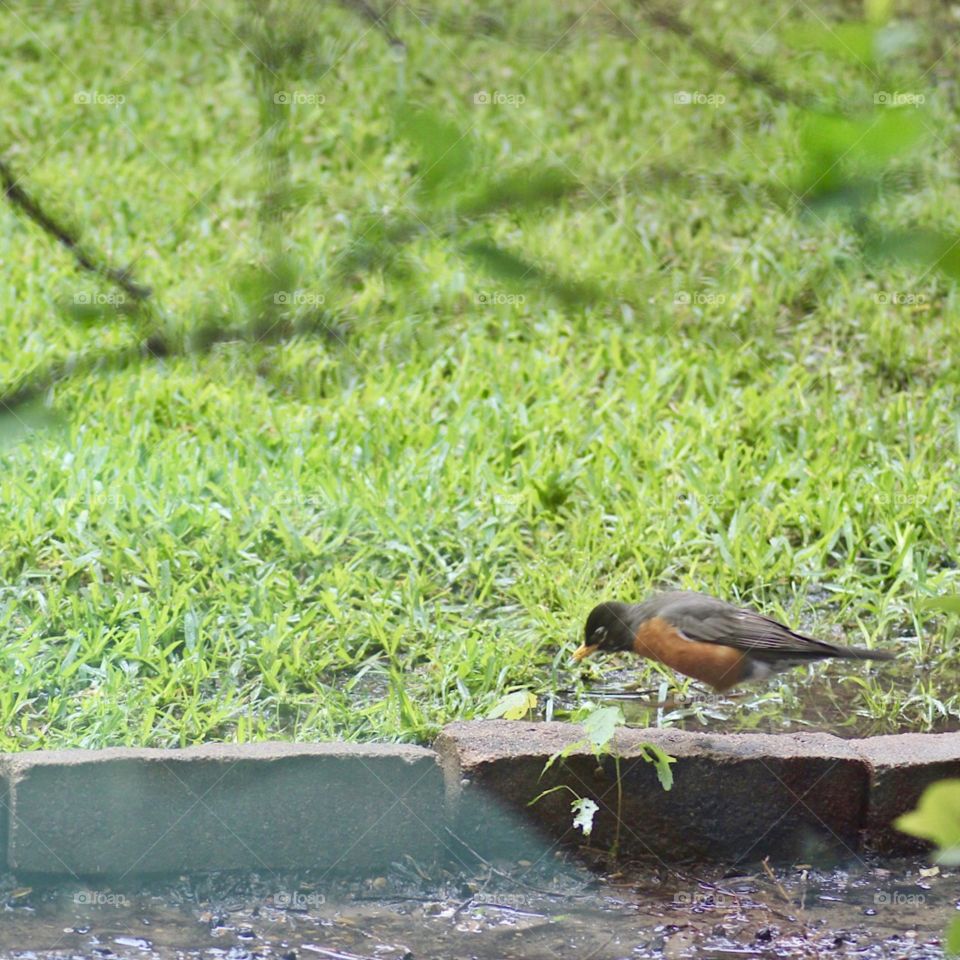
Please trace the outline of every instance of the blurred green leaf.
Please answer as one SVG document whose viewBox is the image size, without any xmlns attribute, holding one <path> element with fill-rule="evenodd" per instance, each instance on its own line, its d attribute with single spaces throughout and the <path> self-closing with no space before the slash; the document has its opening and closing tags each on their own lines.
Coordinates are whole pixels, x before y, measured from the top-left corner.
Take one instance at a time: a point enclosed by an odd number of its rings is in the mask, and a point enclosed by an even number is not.
<svg viewBox="0 0 960 960">
<path fill-rule="evenodd" d="M 919 605 L 921 609 L 933 610 L 951 613 L 960 613 L 960 596 L 942 596 L 944 597 L 926 598 L 921 600 Z"/>
<path fill-rule="evenodd" d="M 0 452 L 41 431 L 46 431 L 63 426 L 63 420 L 51 410 L 39 402 L 19 406 L 16 410 L 0 410 Z"/>
<path fill-rule="evenodd" d="M 799 49 L 808 50 L 812 49 L 819 50 L 841 59 L 872 68 L 876 58 L 876 41 L 877 27 L 871 23 L 852 22 L 831 24 L 813 23 L 798 24 L 786 31 L 785 38 L 788 43 Z"/>
<path fill-rule="evenodd" d="M 958 845 L 938 851 L 935 859 L 938 864 L 949 866 L 960 866 L 960 845 Z"/>
<path fill-rule="evenodd" d="M 881 106 L 865 119 L 855 119 L 829 114 L 808 114 L 800 133 L 801 148 L 806 159 L 800 192 L 814 200 L 827 195 L 848 195 L 853 201 L 862 195 L 864 184 L 859 183 L 860 178 L 876 176 L 890 161 L 907 153 L 922 141 L 925 130 L 915 108 Z"/>
<path fill-rule="evenodd" d="M 397 120 L 398 131 L 416 150 L 419 162 L 419 184 L 424 193 L 435 199 L 441 194 L 441 188 L 449 189 L 454 185 L 449 181 L 462 178 L 473 162 L 473 154 L 469 137 L 455 125 L 425 110 L 406 107 L 398 111 Z"/>
<path fill-rule="evenodd" d="M 960 846 L 960 779 L 948 779 L 931 784 L 921 795 L 917 808 L 897 818 L 893 823 L 899 831 L 931 841 L 944 850 Z"/>
<path fill-rule="evenodd" d="M 916 146 L 924 137 L 924 125 L 913 107 L 885 107 L 872 113 L 867 118 L 855 120 L 832 114 L 809 114 L 801 135 L 801 142 L 805 151 L 814 156 L 832 158 L 834 162 L 862 165 L 869 169 L 877 169 Z"/>
<path fill-rule="evenodd" d="M 484 184 L 458 204 L 458 212 L 465 216 L 478 216 L 500 209 L 517 209 L 532 208 L 553 203 L 581 186 L 578 181 L 555 168 L 541 171 L 524 170 L 512 173 L 491 182 Z"/>
<path fill-rule="evenodd" d="M 960 278 L 960 237 L 953 237 L 935 230 L 925 229 L 916 229 L 890 232 L 870 239 L 866 245 L 865 252 L 872 256 L 887 257 L 936 269 L 951 278 Z"/>
<path fill-rule="evenodd" d="M 945 949 L 948 954 L 960 955 L 960 918 L 956 918 L 949 925 L 946 932 Z"/>
</svg>

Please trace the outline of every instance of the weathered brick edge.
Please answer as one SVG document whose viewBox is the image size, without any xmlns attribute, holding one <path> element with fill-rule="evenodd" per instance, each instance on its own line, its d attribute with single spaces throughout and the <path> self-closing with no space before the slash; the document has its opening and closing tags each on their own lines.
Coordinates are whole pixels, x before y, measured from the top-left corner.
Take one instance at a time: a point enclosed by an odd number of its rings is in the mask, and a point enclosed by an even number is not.
<svg viewBox="0 0 960 960">
<path fill-rule="evenodd" d="M 433 749 L 389 744 L 290 744 L 210 745 L 180 750 L 135 749 L 73 750 L 0 755 L 0 866 L 27 875 L 76 878 L 229 870 L 310 870 L 353 874 L 381 870 L 408 854 L 424 862 L 439 857 L 467 860 L 467 853 L 534 857 L 546 854 L 557 842 L 583 842 L 570 828 L 570 793 L 557 790 L 530 808 L 529 801 L 541 791 L 564 783 L 601 805 L 591 843 L 601 848 L 612 840 L 617 780 L 612 760 L 599 764 L 588 750 L 577 750 L 543 776 L 544 763 L 558 750 L 580 738 L 580 729 L 572 724 L 481 721 L 448 725 Z M 623 800 L 622 850 L 672 861 L 844 856 L 865 850 L 899 854 L 918 846 L 889 826 L 893 818 L 912 807 L 927 784 L 945 777 L 960 777 L 960 734 L 908 734 L 849 741 L 823 734 L 711 734 L 672 730 L 626 730 L 618 734 Z M 676 757 L 674 790 L 665 794 L 639 751 L 651 741 Z"/>
<path fill-rule="evenodd" d="M 944 777 L 960 777 L 960 734 L 910 734 L 848 740 L 821 733 L 782 734 L 714 734 L 665 729 L 619 731 L 616 741 L 622 786 L 620 842 L 624 854 L 654 856 L 667 863 L 680 860 L 755 861 L 768 855 L 779 860 L 848 857 L 866 851 L 905 853 L 925 846 L 891 828 L 892 819 L 913 807 L 926 785 Z M 567 787 L 599 805 L 590 845 L 604 849 L 614 839 L 617 817 L 617 769 L 610 757 L 599 763 L 588 749 L 577 750 L 545 771 L 546 761 L 564 747 L 583 738 L 580 728 L 568 724 L 489 721 L 447 725 L 435 745 L 443 764 L 457 833 L 479 851 L 495 855 L 524 845 L 536 846 L 535 824 L 555 840 L 581 842 L 583 838 L 571 828 L 570 791 L 563 788 L 541 797 L 530 816 L 529 801 L 550 788 Z M 653 743 L 674 757 L 674 787 L 668 794 L 659 786 L 653 766 L 642 758 L 643 743 Z M 525 826 L 511 834 L 502 826 L 506 817 L 520 819 Z"/>
</svg>

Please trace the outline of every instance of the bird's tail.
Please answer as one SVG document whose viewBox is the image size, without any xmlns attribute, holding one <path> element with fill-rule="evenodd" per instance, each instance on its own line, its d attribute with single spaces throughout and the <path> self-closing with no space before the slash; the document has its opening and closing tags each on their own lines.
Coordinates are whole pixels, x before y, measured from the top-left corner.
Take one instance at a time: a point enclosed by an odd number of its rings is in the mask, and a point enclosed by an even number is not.
<svg viewBox="0 0 960 960">
<path fill-rule="evenodd" d="M 848 659 L 887 661 L 895 659 L 896 654 L 888 651 L 870 649 L 855 647 L 834 647 L 833 657 Z"/>
</svg>

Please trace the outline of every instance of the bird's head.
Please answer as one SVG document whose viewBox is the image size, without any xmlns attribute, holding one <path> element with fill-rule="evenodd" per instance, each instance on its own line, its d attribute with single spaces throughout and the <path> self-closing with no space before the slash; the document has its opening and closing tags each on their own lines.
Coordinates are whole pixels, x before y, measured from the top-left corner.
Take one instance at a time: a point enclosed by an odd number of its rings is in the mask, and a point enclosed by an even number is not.
<svg viewBox="0 0 960 960">
<path fill-rule="evenodd" d="M 583 644 L 573 654 L 574 660 L 579 661 L 595 652 L 612 652 L 632 650 L 635 631 L 631 625 L 630 606 L 620 602 L 604 602 L 595 607 L 590 613 L 586 621 Z"/>
</svg>

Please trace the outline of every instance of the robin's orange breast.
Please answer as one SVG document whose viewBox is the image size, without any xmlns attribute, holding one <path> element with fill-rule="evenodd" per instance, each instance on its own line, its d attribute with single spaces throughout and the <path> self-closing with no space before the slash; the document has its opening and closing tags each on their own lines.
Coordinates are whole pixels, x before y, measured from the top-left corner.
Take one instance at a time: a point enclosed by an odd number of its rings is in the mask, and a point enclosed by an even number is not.
<svg viewBox="0 0 960 960">
<path fill-rule="evenodd" d="M 657 660 L 680 673 L 709 684 L 721 692 L 729 689 L 743 678 L 747 668 L 746 657 L 743 652 L 721 644 L 706 643 L 686 638 L 663 618 L 654 617 L 641 624 L 634 637 L 633 649 L 639 655 Z"/>
</svg>

